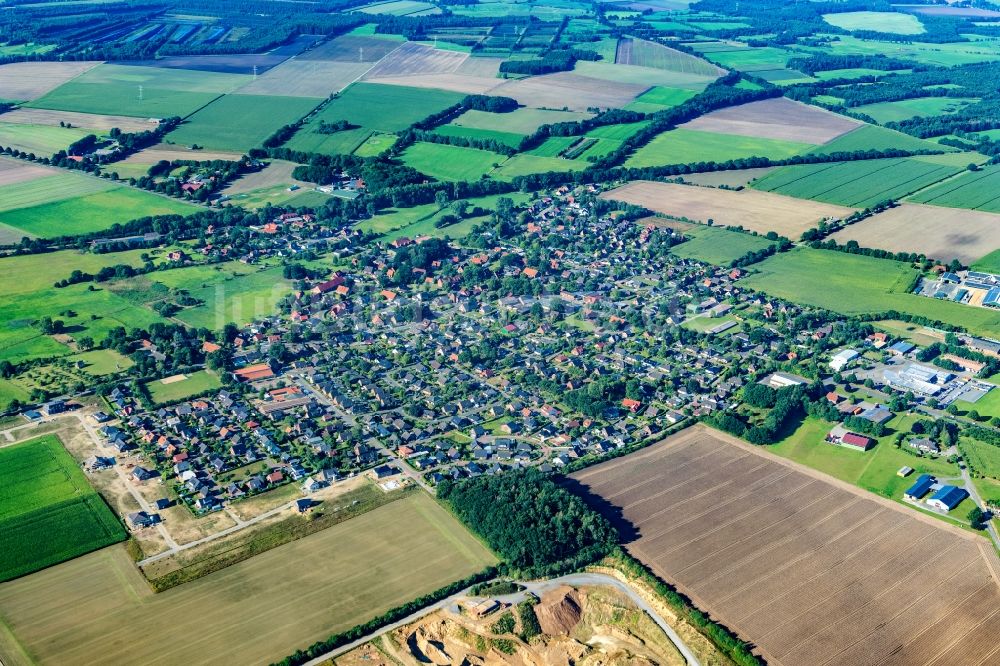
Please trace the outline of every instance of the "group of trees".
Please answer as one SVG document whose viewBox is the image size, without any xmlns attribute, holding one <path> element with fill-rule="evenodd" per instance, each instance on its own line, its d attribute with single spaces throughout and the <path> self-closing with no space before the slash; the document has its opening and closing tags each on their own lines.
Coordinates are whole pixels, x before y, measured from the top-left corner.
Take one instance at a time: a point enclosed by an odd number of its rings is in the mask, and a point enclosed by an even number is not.
<svg viewBox="0 0 1000 666">
<path fill-rule="evenodd" d="M 508 471 L 501 475 L 485 475 L 456 482 L 444 481 L 438 486 L 438 497 L 446 501 L 458 517 L 477 533 L 503 558 L 505 566 L 512 572 L 533 577 L 554 575 L 573 570 L 599 559 L 616 547 L 618 539 L 617 532 L 607 520 L 587 506 L 582 499 L 559 486 L 550 478 L 533 468 Z"/>
</svg>

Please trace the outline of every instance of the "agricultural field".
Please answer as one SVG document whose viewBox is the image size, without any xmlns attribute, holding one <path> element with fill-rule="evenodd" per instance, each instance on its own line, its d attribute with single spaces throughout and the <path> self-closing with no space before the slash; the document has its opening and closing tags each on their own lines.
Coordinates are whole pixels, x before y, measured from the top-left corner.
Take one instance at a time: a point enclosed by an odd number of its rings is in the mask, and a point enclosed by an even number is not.
<svg viewBox="0 0 1000 666">
<path fill-rule="evenodd" d="M 238 90 L 240 95 L 269 95 L 289 97 L 324 98 L 341 90 L 358 79 L 371 68 L 372 63 L 295 59 L 288 59 Z"/>
<path fill-rule="evenodd" d="M 954 178 L 944 181 L 915 194 L 910 200 L 916 202 L 948 207 L 996 213 L 1000 213 L 1000 192 L 997 188 L 1000 184 L 1000 166 L 990 165 L 976 171 L 967 171 Z"/>
<path fill-rule="evenodd" d="M 493 113 L 474 110 L 467 111 L 450 123 L 459 127 L 527 135 L 534 133 L 540 126 L 565 122 L 574 122 L 592 117 L 592 114 L 575 112 L 544 110 L 523 107 L 507 113 Z"/>
<path fill-rule="evenodd" d="M 65 150 L 68 146 L 91 133 L 83 129 L 43 125 L 32 125 L 3 122 L 4 116 L 0 116 L 0 147 L 12 149 L 47 157 L 61 150 Z"/>
<path fill-rule="evenodd" d="M 897 12 L 861 11 L 827 14 L 823 15 L 823 19 L 831 25 L 850 31 L 864 30 L 905 35 L 915 35 L 924 33 L 925 29 L 923 25 L 915 15 Z"/>
<path fill-rule="evenodd" d="M 773 171 L 776 167 L 760 167 L 745 169 L 718 171 L 688 174 L 681 177 L 684 182 L 708 187 L 719 187 L 723 186 L 731 188 L 745 187 L 760 178 Z"/>
<path fill-rule="evenodd" d="M 443 136 L 463 137 L 466 138 L 487 141 L 494 141 L 506 146 L 517 149 L 525 137 L 523 134 L 483 129 L 447 124 L 434 129 L 434 133 Z"/>
<path fill-rule="evenodd" d="M 154 404 L 163 404 L 182 400 L 221 388 L 222 384 L 218 375 L 210 370 L 203 370 L 185 375 L 177 375 L 147 382 L 146 387 Z"/>
<path fill-rule="evenodd" d="M 877 663 L 891 665 L 929 663 L 930 655 L 940 656 L 942 663 L 975 663 L 996 646 L 983 644 L 981 636 L 1000 628 L 1000 617 L 994 613 L 1000 602 L 995 570 L 996 558 L 986 540 L 889 501 L 857 489 L 708 428 L 697 425 L 654 446 L 571 475 L 582 491 L 596 497 L 633 538 L 625 547 L 705 611 L 754 645 L 768 663 L 783 666 L 832 662 L 846 664 Z"/>
<path fill-rule="evenodd" d="M 377 79 L 383 77 L 420 77 L 430 75 L 453 74 L 457 72 L 465 61 L 469 58 L 469 54 L 451 50 L 437 49 L 413 42 L 405 42 L 397 49 L 390 53 L 376 64 L 364 75 L 365 79 Z"/>
<path fill-rule="evenodd" d="M 697 226 L 683 233 L 689 239 L 681 244 L 671 248 L 671 252 L 679 257 L 692 259 L 726 267 L 731 262 L 749 253 L 763 250 L 774 243 L 764 237 L 707 226 Z"/>
<path fill-rule="evenodd" d="M 0 619 L 9 632 L 0 635 L 0 649 L 6 666 L 78 662 L 147 663 L 161 659 L 171 663 L 195 663 L 210 654 L 227 662 L 276 662 L 294 651 L 495 563 L 496 559 L 462 525 L 424 493 L 417 493 L 165 592 L 154 595 L 123 549 L 106 549 L 36 575 L 0 587 Z M 142 634 L 142 642 L 131 639 Z"/>
<path fill-rule="evenodd" d="M 476 180 L 493 169 L 494 165 L 502 163 L 506 158 L 502 155 L 488 151 L 471 148 L 423 142 L 416 142 L 404 151 L 401 157 L 403 163 L 433 178 L 446 181 L 469 181 Z"/>
<path fill-rule="evenodd" d="M 56 127 L 60 127 L 60 123 L 73 128 L 86 130 L 90 133 L 102 134 L 107 132 L 113 128 L 117 128 L 124 132 L 140 132 L 153 129 L 156 125 L 147 118 L 139 118 L 124 116 L 93 114 L 20 107 L 0 115 L 0 122 L 24 125 L 34 125 Z"/>
<path fill-rule="evenodd" d="M 379 67 L 366 75 L 366 79 L 373 83 L 377 83 L 444 90 L 467 94 L 486 94 L 504 82 L 496 76 L 502 59 L 490 57 L 465 57 L 453 71 L 415 74 L 406 72 L 421 69 L 442 69 L 442 49 L 439 48 L 425 59 L 392 59 L 392 69 Z"/>
<path fill-rule="evenodd" d="M 684 73 L 716 78 L 725 74 L 725 70 L 700 58 L 654 42 L 640 39 L 623 38 L 618 41 L 615 59 L 615 64 L 631 65 Z"/>
<path fill-rule="evenodd" d="M 441 209 L 435 204 L 426 204 L 407 208 L 384 210 L 372 217 L 361 221 L 355 227 L 363 232 L 380 234 L 381 240 L 390 241 L 402 236 L 413 238 L 423 235 L 434 237 L 448 237 L 460 240 L 469 234 L 474 226 L 486 220 L 488 216 L 469 218 L 443 228 L 436 227 L 435 223 L 443 216 L 451 212 L 449 208 Z M 477 207 L 487 210 L 495 210 L 497 199 L 501 196 L 507 196 L 517 205 L 527 202 L 530 196 L 523 193 L 516 192 L 505 195 L 495 195 L 466 199 L 471 209 Z"/>
<path fill-rule="evenodd" d="M 1000 332 L 1000 312 L 907 293 L 917 276 L 917 271 L 907 264 L 890 260 L 805 247 L 798 247 L 790 251 L 769 258 L 753 266 L 751 275 L 741 282 L 747 287 L 781 298 L 846 314 L 880 313 L 894 310 L 966 328 L 974 334 L 996 337 Z"/>
<path fill-rule="evenodd" d="M 808 144 L 825 144 L 858 128 L 860 122 L 819 108 L 781 97 L 725 108 L 708 113 L 682 125 L 686 129 Z"/>
<path fill-rule="evenodd" d="M 504 162 L 491 174 L 495 179 L 508 180 L 521 176 L 549 172 L 560 172 L 581 171 L 590 165 L 585 161 L 565 159 L 558 157 L 522 153 L 512 157 Z"/>
<path fill-rule="evenodd" d="M 939 163 L 926 158 L 896 158 L 846 162 L 824 163 L 783 167 L 754 183 L 755 189 L 806 199 L 860 208 L 871 206 L 884 201 L 900 199 L 960 172 L 960 167 Z"/>
<path fill-rule="evenodd" d="M 386 35 L 375 35 L 347 34 L 335 38 L 306 51 L 296 57 L 296 60 L 313 60 L 354 63 L 376 63 L 394 50 L 400 47 L 406 38 Z"/>
<path fill-rule="evenodd" d="M 629 104 L 623 107 L 627 110 L 643 113 L 652 113 L 677 106 L 694 97 L 698 93 L 693 90 L 657 86 L 642 94 Z"/>
<path fill-rule="evenodd" d="M 952 114 L 961 111 L 966 107 L 981 100 L 977 98 L 941 97 L 922 97 L 913 99 L 864 105 L 851 108 L 853 111 L 867 115 L 879 123 L 899 122 L 919 116 L 926 117 Z"/>
<path fill-rule="evenodd" d="M 652 84 L 641 84 L 595 78 L 569 72 L 561 72 L 518 80 L 508 80 L 493 90 L 491 94 L 514 98 L 522 105 L 534 108 L 587 112 L 591 108 L 620 108 L 625 106 L 647 90 Z"/>
<path fill-rule="evenodd" d="M 313 185 L 295 179 L 292 174 L 295 167 L 294 163 L 281 160 L 271 160 L 267 167 L 259 171 L 250 173 L 234 181 L 221 192 L 228 200 L 245 208 L 254 209 L 262 207 L 267 204 L 279 205 L 288 201 L 311 189 Z M 296 191 L 288 191 L 291 186 L 299 186 Z"/>
<path fill-rule="evenodd" d="M 961 451 L 976 472 L 994 479 L 1000 479 L 1000 448 L 973 438 L 963 438 L 960 442 Z"/>
<path fill-rule="evenodd" d="M 895 252 L 914 252 L 936 259 L 946 264 L 956 258 L 965 266 L 1000 246 L 1000 215 L 975 211 L 967 211 L 917 204 L 903 203 L 836 232 L 830 237 L 841 245 L 854 240 L 862 247 L 883 249 Z"/>
<path fill-rule="evenodd" d="M 918 64 L 949 67 L 959 65 L 1000 60 L 1000 45 L 992 41 L 978 41 L 943 43 L 927 43 L 915 42 L 899 43 L 860 39 L 849 35 L 836 35 L 819 51 L 841 55 L 885 55 L 889 57 L 908 60 Z"/>
<path fill-rule="evenodd" d="M 673 87 L 700 91 L 717 78 L 715 75 L 696 74 L 680 71 L 673 71 L 644 66 L 616 64 L 581 60 L 576 63 L 573 72 L 578 75 L 618 83 L 627 83 L 649 87 L 656 86 Z"/>
<path fill-rule="evenodd" d="M 88 71 L 29 104 L 29 107 L 99 114 L 110 114 L 148 118 L 153 117 L 187 116 L 221 95 L 235 90 L 251 80 L 249 75 L 125 65 L 103 64 Z"/>
<path fill-rule="evenodd" d="M 210 149 L 244 152 L 263 143 L 265 139 L 282 126 L 295 122 L 316 107 L 323 100 L 309 97 L 291 97 L 234 94 L 221 97 L 194 113 L 166 137 L 166 141 L 186 145 L 198 145 Z"/>
<path fill-rule="evenodd" d="M 798 239 L 805 230 L 815 227 L 822 219 L 842 218 L 851 213 L 853 209 L 798 200 L 751 190 L 733 191 L 686 185 L 645 181 L 635 181 L 600 196 L 641 206 L 671 217 L 704 222 L 711 220 L 718 226 L 738 226 L 763 234 L 772 231 L 791 239 Z"/>
<path fill-rule="evenodd" d="M 724 162 L 752 157 L 766 157 L 774 159 L 785 159 L 809 149 L 811 144 L 783 140 L 759 138 L 679 128 L 660 134 L 639 149 L 626 161 L 625 166 L 639 168 L 653 166 L 710 162 Z"/>
<path fill-rule="evenodd" d="M 0 66 L 0 99 L 22 102 L 33 100 L 77 77 L 100 64 L 96 61 L 68 61 L 64 62 L 29 62 L 11 63 Z"/>
<path fill-rule="evenodd" d="M 697 44 L 692 45 L 696 50 L 700 50 L 707 59 L 726 68 L 746 72 L 771 71 L 784 69 L 786 64 L 795 55 L 790 51 L 774 47 L 749 47 L 742 45 L 731 45 L 725 50 L 714 50 L 706 51 L 698 48 Z"/>
<path fill-rule="evenodd" d="M 974 270 L 1000 274 L 1000 250 L 995 250 L 978 259 L 969 266 Z"/>
<path fill-rule="evenodd" d="M 893 130 L 875 125 L 861 124 L 854 129 L 811 151 L 810 154 L 831 154 L 839 152 L 853 152 L 869 150 L 895 150 L 947 152 L 955 149 L 936 144 Z"/>
<path fill-rule="evenodd" d="M 0 529 L 4 535 L 4 547 L 0 553 L 0 582 L 7 581 L 71 559 L 125 539 L 125 529 L 97 493 L 92 488 L 75 460 L 66 452 L 58 438 L 51 435 L 0 449 L 0 475 L 5 479 L 0 493 Z"/>
</svg>

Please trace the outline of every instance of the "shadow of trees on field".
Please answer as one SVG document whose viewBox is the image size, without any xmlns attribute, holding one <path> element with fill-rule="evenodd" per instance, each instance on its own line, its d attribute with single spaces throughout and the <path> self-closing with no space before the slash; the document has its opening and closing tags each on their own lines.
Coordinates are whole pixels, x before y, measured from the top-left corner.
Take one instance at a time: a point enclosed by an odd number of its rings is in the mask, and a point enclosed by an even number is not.
<svg viewBox="0 0 1000 666">
<path fill-rule="evenodd" d="M 562 477 L 557 480 L 560 486 L 581 498 L 591 508 L 607 519 L 617 531 L 619 535 L 619 544 L 626 545 L 637 540 L 641 535 L 639 529 L 623 515 L 621 508 L 597 494 L 591 491 L 590 487 L 571 477 Z"/>
</svg>

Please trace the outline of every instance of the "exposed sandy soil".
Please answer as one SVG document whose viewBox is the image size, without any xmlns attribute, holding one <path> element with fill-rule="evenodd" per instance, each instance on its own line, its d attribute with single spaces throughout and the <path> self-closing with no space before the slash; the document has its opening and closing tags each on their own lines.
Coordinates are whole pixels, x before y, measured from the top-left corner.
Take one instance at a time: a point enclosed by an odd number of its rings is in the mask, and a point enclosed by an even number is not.
<svg viewBox="0 0 1000 666">
<path fill-rule="evenodd" d="M 916 204 L 904 203 L 834 233 L 831 237 L 841 244 L 853 240 L 863 247 L 877 248 L 898 252 L 917 252 L 946 263 L 955 258 L 967 265 L 1000 247 L 1000 214 Z"/>
<path fill-rule="evenodd" d="M 138 132 L 155 129 L 156 125 L 147 119 L 131 117 L 107 115 L 29 108 L 19 108 L 0 115 L 0 121 L 15 123 L 56 126 L 61 122 L 68 123 L 75 127 L 97 130 L 106 131 L 116 127 L 124 132 Z"/>
<path fill-rule="evenodd" d="M 645 181 L 635 181 L 624 186 L 603 194 L 602 198 L 627 202 L 664 214 L 696 221 L 706 222 L 711 218 L 719 226 L 738 226 L 761 233 L 772 231 L 794 240 L 798 239 L 804 231 L 815 226 L 822 218 L 842 218 L 854 211 L 849 208 L 751 190 L 733 191 L 686 185 Z"/>
<path fill-rule="evenodd" d="M 582 76 L 567 71 L 519 80 L 508 80 L 493 90 L 494 94 L 511 97 L 523 105 L 535 108 L 562 109 L 585 111 L 591 107 L 608 108 L 618 108 L 627 104 L 639 95 L 647 90 L 649 86 L 626 83 L 618 83 L 606 80 Z"/>
<path fill-rule="evenodd" d="M 689 129 L 752 137 L 792 141 L 819 145 L 827 142 L 858 127 L 860 122 L 817 107 L 811 106 L 782 97 L 764 100 L 718 110 L 699 117 L 680 126 Z"/>
<path fill-rule="evenodd" d="M 0 99 L 19 101 L 30 101 L 42 96 L 55 88 L 98 65 L 101 61 L 68 61 L 64 62 L 23 62 L 0 65 Z"/>
<path fill-rule="evenodd" d="M 713 616 L 758 646 L 769 665 L 966 664 L 994 663 L 1000 646 L 982 638 L 1000 630 L 1000 589 L 997 584 L 998 558 L 983 538 L 776 456 L 704 426 L 695 426 L 643 451 L 578 472 L 572 478 L 621 512 L 614 519 L 635 533 L 626 548 Z"/>
</svg>

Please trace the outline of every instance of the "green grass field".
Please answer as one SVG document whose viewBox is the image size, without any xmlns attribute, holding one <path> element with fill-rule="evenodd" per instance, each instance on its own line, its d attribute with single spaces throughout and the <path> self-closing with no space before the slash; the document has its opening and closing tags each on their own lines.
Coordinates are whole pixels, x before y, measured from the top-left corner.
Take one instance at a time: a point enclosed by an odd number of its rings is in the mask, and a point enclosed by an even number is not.
<svg viewBox="0 0 1000 666">
<path fill-rule="evenodd" d="M 894 58 L 910 60 L 919 64 L 948 67 L 965 64 L 994 61 L 1000 59 L 1000 43 L 992 41 L 978 41 L 943 43 L 927 43 L 913 42 L 901 43 L 859 39 L 848 35 L 836 35 L 827 45 L 815 51 L 843 55 L 883 55 Z"/>
<path fill-rule="evenodd" d="M 188 215 L 200 210 L 197 206 L 174 199 L 120 185 L 112 185 L 113 189 L 62 200 L 0 212 L 0 223 L 43 238 L 52 238 L 65 235 L 75 235 L 100 231 L 110 228 L 115 224 L 146 216 L 171 214 Z M 102 185 L 110 181 L 95 181 Z M 58 196 L 60 192 L 56 191 L 49 194 Z"/>
<path fill-rule="evenodd" d="M 958 208 L 964 208 L 996 213 L 1000 211 L 1000 174 L 1000 166 L 990 165 L 978 171 L 961 173 L 958 177 L 947 180 L 914 195 L 911 200 L 915 202 Z"/>
<path fill-rule="evenodd" d="M 1000 417 L 1000 389 L 994 389 L 974 403 L 970 403 L 965 401 L 955 401 L 954 403 L 961 412 L 968 412 L 974 410 L 982 417 Z"/>
<path fill-rule="evenodd" d="M 406 129 L 414 123 L 459 102 L 464 96 L 460 94 L 446 91 L 380 84 L 356 83 L 342 92 L 297 132 L 286 145 L 295 150 L 328 154 L 351 152 L 364 142 L 372 131 L 395 133 Z M 361 133 L 355 129 L 328 135 L 315 132 L 320 122 L 332 122 L 344 120 L 368 132 L 353 144 L 349 150 L 345 150 L 346 135 L 352 131 L 356 137 Z"/>
<path fill-rule="evenodd" d="M 951 151 L 955 149 L 927 141 L 893 130 L 875 125 L 865 124 L 809 152 L 817 154 L 830 154 L 838 152 L 852 152 L 866 150 L 885 150 L 894 149 L 914 151 L 924 150 L 943 151 Z"/>
<path fill-rule="evenodd" d="M 435 222 L 445 215 L 451 213 L 449 208 L 441 209 L 435 204 L 426 204 L 409 208 L 391 209 L 359 222 L 355 227 L 364 232 L 380 234 L 382 240 L 390 241 L 402 236 L 413 238 L 422 235 L 437 237 L 449 236 L 454 239 L 464 238 L 472 231 L 472 227 L 486 219 L 486 217 L 470 218 L 449 226 L 441 228 L 435 227 Z M 497 199 L 504 196 L 513 200 L 516 206 L 529 200 L 529 194 L 515 192 L 504 195 L 495 195 L 466 199 L 471 209 L 477 207 L 491 211 L 495 209 Z"/>
<path fill-rule="evenodd" d="M 963 437 L 960 441 L 960 449 L 977 473 L 996 479 L 1000 479 L 1000 448 L 970 437 Z"/>
<path fill-rule="evenodd" d="M 695 91 L 686 89 L 657 86 L 644 93 L 623 108 L 642 113 L 654 113 L 661 110 L 677 106 L 697 95 Z"/>
<path fill-rule="evenodd" d="M 393 146 L 399 137 L 393 134 L 375 133 L 370 136 L 359 146 L 355 149 L 353 154 L 359 157 L 373 157 L 379 155 Z"/>
<path fill-rule="evenodd" d="M 51 435 L 0 449 L 0 475 L 4 480 L 0 493 L 0 531 L 4 536 L 4 548 L 0 550 L 0 583 L 65 561 L 124 539 L 125 530 L 101 498 L 92 488 L 74 459 L 65 451 L 57 438 Z"/>
<path fill-rule="evenodd" d="M 203 370 L 185 375 L 185 379 L 165 383 L 161 380 L 155 380 L 145 383 L 147 388 L 154 403 L 159 404 L 177 401 L 196 396 L 221 388 L 221 381 L 217 374 L 209 370 Z"/>
<path fill-rule="evenodd" d="M 671 248 L 671 252 L 679 257 L 693 259 L 717 265 L 725 266 L 752 251 L 761 251 L 774 243 L 763 237 L 706 226 L 698 226 L 683 232 L 690 239 Z"/>
<path fill-rule="evenodd" d="M 960 167 L 914 158 L 899 158 L 789 166 L 777 169 L 755 182 L 753 188 L 795 197 L 860 208 L 891 199 L 899 199 L 961 171 Z"/>
<path fill-rule="evenodd" d="M 642 122 L 602 126 L 589 131 L 585 136 L 619 141 L 623 141 L 629 138 L 637 132 L 648 126 L 649 121 L 640 121 Z"/>
<path fill-rule="evenodd" d="M 36 179 L 5 185 L 3 189 L 4 196 L 0 202 L 0 212 L 36 206 L 107 191 L 120 186 L 108 180 L 69 171 L 61 172 L 53 170 L 50 175 L 46 175 Z"/>
<path fill-rule="evenodd" d="M 493 169 L 493 165 L 505 161 L 505 156 L 488 151 L 434 143 L 417 142 L 405 150 L 401 156 L 404 163 L 427 175 L 439 180 L 448 181 L 467 181 L 476 180 Z"/>
<path fill-rule="evenodd" d="M 32 107 L 102 114 L 163 118 L 173 116 L 187 116 L 222 94 L 230 92 L 250 81 L 250 75 L 220 73 L 153 67 L 107 64 L 101 64 L 27 105 Z"/>
<path fill-rule="evenodd" d="M 39 156 L 49 156 L 68 147 L 68 146 L 91 133 L 90 131 L 76 128 L 67 128 L 55 126 L 0 122 L 0 147 L 9 148 L 35 154 Z"/>
<path fill-rule="evenodd" d="M 898 122 L 919 116 L 924 117 L 930 117 L 955 113 L 972 103 L 978 102 L 979 98 L 935 97 L 923 97 L 913 99 L 864 105 L 852 108 L 852 110 L 869 116 L 880 123 Z"/>
<path fill-rule="evenodd" d="M 726 68 L 749 72 L 767 70 L 774 70 L 783 69 L 789 60 L 796 55 L 789 51 L 774 47 L 738 47 L 725 51 L 715 51 L 704 53 L 707 59 Z"/>
<path fill-rule="evenodd" d="M 232 94 L 221 97 L 195 113 L 166 137 L 166 141 L 186 145 L 197 144 L 209 149 L 243 151 L 260 146 L 264 140 L 282 126 L 295 122 L 317 106 L 323 100 L 311 98 Z"/>
<path fill-rule="evenodd" d="M 972 333 L 994 337 L 1000 334 L 1000 312 L 912 294 L 906 292 L 916 273 L 909 265 L 889 260 L 804 247 L 800 247 L 774 256 L 752 266 L 753 274 L 742 282 L 747 287 L 781 298 L 846 314 L 879 313 L 895 310 L 967 328 Z"/>
<path fill-rule="evenodd" d="M 536 109 L 523 107 L 507 113 L 492 113 L 475 110 L 469 110 L 450 123 L 455 126 L 523 135 L 533 134 L 540 126 L 565 122 L 574 122 L 592 117 L 590 113 Z"/>
<path fill-rule="evenodd" d="M 472 139 L 487 141 L 494 141 L 515 149 L 519 147 L 525 135 L 521 134 L 491 130 L 457 126 L 450 124 L 435 128 L 434 133 L 444 136 L 462 137 Z"/>
<path fill-rule="evenodd" d="M 10 630 L 0 633 L 0 649 L 6 666 L 25 666 L 32 663 L 195 663 L 207 656 L 233 663 L 273 663 L 295 651 L 496 563 L 495 557 L 450 514 L 425 493 L 416 493 L 168 591 L 154 595 L 122 548 L 107 549 L 37 575 L 0 587 L 0 622 Z"/>
<path fill-rule="evenodd" d="M 662 133 L 646 145 L 637 150 L 625 163 L 625 167 L 639 167 L 706 162 L 720 162 L 756 156 L 777 159 L 787 158 L 812 148 L 809 144 L 780 140 L 722 134 L 679 128 Z"/>
<path fill-rule="evenodd" d="M 917 17 L 911 14 L 896 12 L 862 11 L 824 14 L 823 19 L 829 24 L 850 31 L 865 30 L 906 35 L 913 35 L 925 33 L 924 27 Z"/>
<path fill-rule="evenodd" d="M 987 272 L 996 274 L 1000 274 L 1000 250 L 996 250 L 974 262 L 971 266 L 972 269 L 979 271 Z"/>
<path fill-rule="evenodd" d="M 558 172 L 581 171 L 587 167 L 588 163 L 578 160 L 571 160 L 555 157 L 544 156 L 525 153 L 521 153 L 510 158 L 491 174 L 494 178 L 502 180 L 509 180 L 519 176 L 549 172 Z"/>
</svg>

